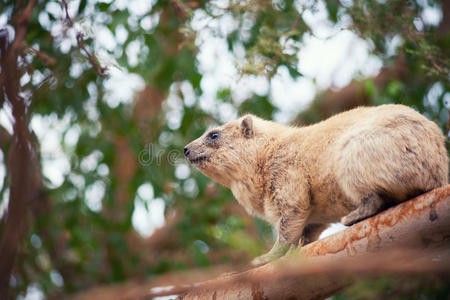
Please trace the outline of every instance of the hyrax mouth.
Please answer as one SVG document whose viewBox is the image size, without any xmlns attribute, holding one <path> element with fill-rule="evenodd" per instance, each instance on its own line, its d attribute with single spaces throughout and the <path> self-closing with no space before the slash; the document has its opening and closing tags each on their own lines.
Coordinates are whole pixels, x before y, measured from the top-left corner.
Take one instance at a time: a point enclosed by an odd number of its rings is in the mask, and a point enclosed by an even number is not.
<svg viewBox="0 0 450 300">
<path fill-rule="evenodd" d="M 191 159 L 190 157 L 189 161 L 194 164 L 199 164 L 204 161 L 209 157 L 206 156 L 202 156 L 194 158 Z"/>
</svg>

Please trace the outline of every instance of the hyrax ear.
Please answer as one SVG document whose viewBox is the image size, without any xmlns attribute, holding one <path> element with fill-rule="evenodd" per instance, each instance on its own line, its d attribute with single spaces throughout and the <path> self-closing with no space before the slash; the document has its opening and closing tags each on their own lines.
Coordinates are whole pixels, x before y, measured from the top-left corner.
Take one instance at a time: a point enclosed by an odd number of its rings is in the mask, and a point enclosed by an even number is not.
<svg viewBox="0 0 450 300">
<path fill-rule="evenodd" d="M 247 116 L 242 120 L 241 127 L 242 133 L 245 138 L 252 138 L 254 134 L 253 125 L 253 120 L 251 116 Z"/>
</svg>

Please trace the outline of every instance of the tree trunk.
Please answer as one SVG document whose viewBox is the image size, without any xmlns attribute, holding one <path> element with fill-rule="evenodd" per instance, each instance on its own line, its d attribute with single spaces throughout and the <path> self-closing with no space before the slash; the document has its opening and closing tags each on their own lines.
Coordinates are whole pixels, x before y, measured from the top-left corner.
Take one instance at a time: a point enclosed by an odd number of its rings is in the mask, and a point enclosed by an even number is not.
<svg viewBox="0 0 450 300">
<path fill-rule="evenodd" d="M 8 152 L 7 169 L 10 180 L 9 185 L 10 196 L 7 210 L 2 220 L 2 231 L 0 237 L 0 294 L 3 300 L 11 298 L 9 286 L 11 275 L 18 252 L 28 231 L 30 214 L 32 206 L 39 197 L 40 175 L 36 148 L 28 128 L 28 101 L 21 94 L 20 78 L 21 72 L 18 59 L 21 46 L 26 34 L 30 17 L 37 0 L 30 0 L 24 8 L 18 12 L 15 18 L 15 25 L 14 29 L 15 37 L 13 42 L 9 44 L 7 31 L 2 30 L 0 40 L 0 104 L 7 102 L 11 105 L 13 120 L 13 131 L 10 148 Z"/>
</svg>

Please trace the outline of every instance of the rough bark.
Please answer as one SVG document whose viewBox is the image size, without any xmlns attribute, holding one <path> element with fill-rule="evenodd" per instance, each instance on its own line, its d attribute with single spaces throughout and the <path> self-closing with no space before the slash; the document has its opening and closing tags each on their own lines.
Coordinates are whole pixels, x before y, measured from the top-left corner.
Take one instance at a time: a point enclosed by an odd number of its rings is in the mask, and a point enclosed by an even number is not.
<svg viewBox="0 0 450 300">
<path fill-rule="evenodd" d="M 8 152 L 7 168 L 8 172 L 10 193 L 7 211 L 1 222 L 3 223 L 0 242 L 0 295 L 5 299 L 10 299 L 9 286 L 10 276 L 19 251 L 28 229 L 31 209 L 33 204 L 39 197 L 39 183 L 41 179 L 38 170 L 37 155 L 36 148 L 28 128 L 28 116 L 27 112 L 29 99 L 24 99 L 21 95 L 20 78 L 21 72 L 18 60 L 20 49 L 26 34 L 28 26 L 36 1 L 30 0 L 24 8 L 19 10 L 14 20 L 14 27 L 15 37 L 13 42 L 9 45 L 6 31 L 2 31 L 2 36 L 0 40 L 1 67 L 0 80 L 0 97 L 1 103 L 8 102 L 12 108 L 13 124 L 13 131 L 10 148 Z"/>
<path fill-rule="evenodd" d="M 245 272 L 220 277 L 205 282 L 192 284 L 188 286 L 175 286 L 163 292 L 146 294 L 148 299 L 164 294 L 179 294 L 181 299 L 286 299 L 292 297 L 296 299 L 321 299 L 333 294 L 346 286 L 357 277 L 385 273 L 397 275 L 430 273 L 435 274 L 450 274 L 450 251 L 448 251 L 450 242 L 450 185 L 409 200 L 336 234 L 310 244 L 300 249 L 300 256 L 289 256 L 261 267 L 255 268 Z M 305 256 L 314 260 L 304 260 Z"/>
</svg>

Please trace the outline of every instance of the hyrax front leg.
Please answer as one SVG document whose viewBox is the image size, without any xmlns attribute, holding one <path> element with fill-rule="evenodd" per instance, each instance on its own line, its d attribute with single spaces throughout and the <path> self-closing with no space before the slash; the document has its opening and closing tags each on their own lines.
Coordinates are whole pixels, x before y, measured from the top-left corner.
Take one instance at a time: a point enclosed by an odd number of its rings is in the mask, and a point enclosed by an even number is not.
<svg viewBox="0 0 450 300">
<path fill-rule="evenodd" d="M 257 266 L 265 264 L 278 258 L 286 254 L 288 250 L 297 246 L 305 225 L 308 214 L 305 210 L 300 212 L 298 209 L 291 209 L 285 214 L 281 216 L 278 222 L 277 227 L 277 238 L 275 243 L 271 250 L 267 253 L 254 259 L 252 262 L 253 265 Z"/>
<path fill-rule="evenodd" d="M 350 226 L 356 223 L 374 215 L 381 211 L 383 206 L 383 201 L 378 195 L 374 194 L 370 194 L 369 196 L 363 198 L 360 206 L 351 212 L 347 215 L 341 218 L 341 223 L 347 226 Z"/>
<path fill-rule="evenodd" d="M 265 214 L 269 220 L 275 220 L 274 224 L 277 231 L 277 239 L 273 247 L 268 253 L 256 258 L 252 262 L 253 265 L 260 265 L 265 264 L 284 255 L 290 249 L 296 247 L 302 234 L 311 210 L 310 205 L 310 187 L 308 181 L 306 180 L 298 166 L 291 164 L 295 159 L 286 159 L 284 152 L 282 157 L 274 157 L 275 164 L 268 166 L 268 169 L 272 171 L 270 175 L 270 186 L 268 190 L 269 195 L 265 202 Z"/>
</svg>

